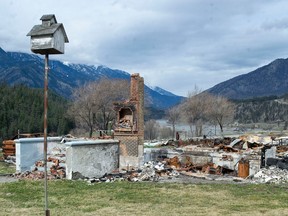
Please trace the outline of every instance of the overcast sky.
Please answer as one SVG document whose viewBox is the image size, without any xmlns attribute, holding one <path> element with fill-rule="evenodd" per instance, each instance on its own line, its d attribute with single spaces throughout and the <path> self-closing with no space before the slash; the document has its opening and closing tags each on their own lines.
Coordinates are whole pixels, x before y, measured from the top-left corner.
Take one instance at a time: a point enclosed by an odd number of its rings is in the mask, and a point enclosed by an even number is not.
<svg viewBox="0 0 288 216">
<path fill-rule="evenodd" d="M 288 0 L 282 0 L 142 0 L 30 0 L 1 0 L 0 9 L 1 18 L 0 27 L 0 47 L 6 51 L 18 51 L 30 53 L 30 39 L 26 35 L 34 25 L 41 24 L 40 18 L 44 14 L 55 14 L 58 23 L 63 23 L 70 42 L 65 47 L 65 54 L 50 56 L 52 58 L 73 63 L 82 63 L 92 65 L 104 65 L 113 69 L 118 69 L 133 73 L 140 73 L 144 78 L 146 84 L 152 86 L 158 86 L 179 95 L 185 96 L 194 90 L 195 86 L 203 90 L 241 74 L 247 73 L 278 58 L 287 58 L 288 52 Z"/>
</svg>

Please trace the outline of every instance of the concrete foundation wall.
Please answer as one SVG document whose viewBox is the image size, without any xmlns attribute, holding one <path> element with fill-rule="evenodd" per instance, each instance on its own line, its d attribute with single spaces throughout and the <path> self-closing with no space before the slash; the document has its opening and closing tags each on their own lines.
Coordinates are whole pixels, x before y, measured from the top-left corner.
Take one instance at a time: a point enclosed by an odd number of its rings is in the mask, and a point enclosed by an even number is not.
<svg viewBox="0 0 288 216">
<path fill-rule="evenodd" d="M 86 177 L 102 177 L 106 173 L 110 173 L 115 170 L 119 168 L 119 140 L 94 140 L 92 141 L 74 141 L 65 143 L 66 147 L 66 179 L 76 179 Z"/>
<path fill-rule="evenodd" d="M 44 139 L 45 138 L 42 137 L 38 138 L 23 138 L 15 140 L 16 152 L 16 172 L 30 171 L 31 169 L 34 165 L 36 161 L 40 160 L 44 160 Z M 48 137 L 47 140 L 47 153 L 51 152 L 52 149 L 58 145 L 62 145 L 60 143 L 62 137 Z"/>
</svg>

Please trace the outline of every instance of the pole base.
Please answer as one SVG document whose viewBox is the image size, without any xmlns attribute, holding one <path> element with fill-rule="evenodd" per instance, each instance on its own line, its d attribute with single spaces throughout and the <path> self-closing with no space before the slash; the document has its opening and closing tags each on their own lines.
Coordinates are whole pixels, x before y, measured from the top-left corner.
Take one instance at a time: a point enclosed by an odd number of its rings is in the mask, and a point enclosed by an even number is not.
<svg viewBox="0 0 288 216">
<path fill-rule="evenodd" d="M 45 210 L 45 216 L 50 216 L 50 210 L 46 209 L 48 210 Z"/>
</svg>

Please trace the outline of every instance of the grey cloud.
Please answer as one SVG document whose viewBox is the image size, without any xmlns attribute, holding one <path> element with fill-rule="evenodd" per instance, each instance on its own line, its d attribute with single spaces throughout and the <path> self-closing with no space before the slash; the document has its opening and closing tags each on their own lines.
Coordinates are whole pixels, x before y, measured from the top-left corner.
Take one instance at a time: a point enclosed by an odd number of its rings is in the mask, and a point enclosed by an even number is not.
<svg viewBox="0 0 288 216">
<path fill-rule="evenodd" d="M 288 28 L 288 17 L 286 17 L 280 20 L 274 20 L 263 24 L 262 26 L 264 30 L 287 30 Z"/>
<path fill-rule="evenodd" d="M 0 23 L 0 45 L 4 49 L 29 52 L 29 39 L 25 36 L 32 26 L 40 22 L 39 18 L 45 13 L 55 13 L 58 21 L 63 23 L 69 38 L 70 42 L 66 47 L 65 54 L 53 57 L 65 61 L 90 64 L 103 64 L 109 67 L 140 73 L 148 84 L 157 85 L 178 94 L 185 95 L 197 85 L 202 89 L 206 89 L 220 82 L 242 73 L 246 73 L 275 59 L 287 56 L 287 23 L 288 19 L 287 12 L 288 2 L 283 0 L 257 0 L 253 1 L 247 0 L 236 1 L 232 0 L 181 0 L 177 1 L 167 0 L 123 0 L 91 1 L 87 0 L 77 1 L 40 1 L 24 0 L 20 1 L 8 0 L 1 5 L 0 12 L 5 19 L 5 23 Z"/>
</svg>

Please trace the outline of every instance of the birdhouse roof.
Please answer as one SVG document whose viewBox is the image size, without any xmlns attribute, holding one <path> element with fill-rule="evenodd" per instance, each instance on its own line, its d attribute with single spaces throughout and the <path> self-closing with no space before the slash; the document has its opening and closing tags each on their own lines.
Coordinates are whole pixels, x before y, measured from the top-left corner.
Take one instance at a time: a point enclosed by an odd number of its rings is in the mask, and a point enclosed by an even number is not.
<svg viewBox="0 0 288 216">
<path fill-rule="evenodd" d="M 54 14 L 46 14 L 48 15 L 44 15 L 39 19 L 43 21 L 44 20 L 50 20 L 54 19 L 56 24 L 57 22 L 56 18 Z"/>
<path fill-rule="evenodd" d="M 50 26 L 36 25 L 35 25 L 27 35 L 28 36 L 36 36 L 53 35 L 58 29 L 62 29 L 62 30 L 64 37 L 65 42 L 68 43 L 69 41 L 65 31 L 64 27 L 62 23 L 55 23 Z"/>
<path fill-rule="evenodd" d="M 64 39 L 67 44 L 69 41 L 65 31 L 64 27 L 62 23 L 53 23 L 51 26 L 35 25 L 27 35 L 28 36 L 39 36 L 52 35 L 59 29 L 61 29 L 64 36 Z M 49 19 L 50 21 L 51 17 L 46 17 L 48 16 L 54 16 L 52 15 L 45 15 L 45 18 L 43 15 L 41 19 L 43 20 L 48 19 Z M 54 17 L 55 19 L 55 16 Z"/>
</svg>

